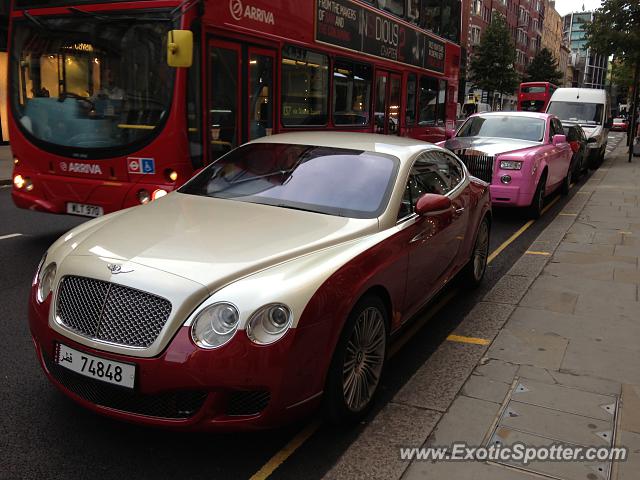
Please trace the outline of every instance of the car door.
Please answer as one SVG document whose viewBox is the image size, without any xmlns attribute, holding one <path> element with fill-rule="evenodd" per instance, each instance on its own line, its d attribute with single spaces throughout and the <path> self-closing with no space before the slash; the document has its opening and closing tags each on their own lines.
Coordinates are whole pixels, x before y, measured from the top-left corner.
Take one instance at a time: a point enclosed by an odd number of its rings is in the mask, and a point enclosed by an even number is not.
<svg viewBox="0 0 640 480">
<path fill-rule="evenodd" d="M 557 181 L 560 182 L 565 178 L 570 167 L 573 155 L 573 151 L 569 143 L 565 141 L 564 143 L 560 144 L 555 147 L 555 155 L 554 162 L 558 169 L 557 176 Z M 551 121 L 555 131 L 562 135 L 564 132 L 561 122 L 558 118 L 552 118 Z"/>
<path fill-rule="evenodd" d="M 543 152 L 546 158 L 548 170 L 547 183 L 547 187 L 552 187 L 558 185 L 562 180 L 566 174 L 566 170 L 563 159 L 565 155 L 563 149 L 559 146 L 553 145 L 553 137 L 556 135 L 564 135 L 564 131 L 560 125 L 560 130 L 554 118 L 549 119 L 547 144 L 543 148 Z"/>
<path fill-rule="evenodd" d="M 406 301 L 407 311 L 415 312 L 442 287 L 449 272 L 453 269 L 462 241 L 468 208 L 463 190 L 455 187 L 461 182 L 462 172 L 458 163 L 451 161 L 452 157 L 441 152 L 432 151 L 421 153 L 415 161 L 406 186 L 402 212 L 412 214 L 404 219 L 409 223 L 410 234 L 406 237 L 408 242 L 409 260 L 407 275 Z M 446 211 L 423 217 L 413 214 L 417 200 L 425 193 L 449 195 L 452 201 L 452 207 Z"/>
</svg>

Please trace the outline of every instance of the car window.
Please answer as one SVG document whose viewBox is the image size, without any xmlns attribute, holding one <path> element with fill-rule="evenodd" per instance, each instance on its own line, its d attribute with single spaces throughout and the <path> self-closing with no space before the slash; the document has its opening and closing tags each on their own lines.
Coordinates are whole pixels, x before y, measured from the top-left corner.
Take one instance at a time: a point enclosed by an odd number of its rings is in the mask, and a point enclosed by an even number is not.
<svg viewBox="0 0 640 480">
<path fill-rule="evenodd" d="M 463 170 L 458 160 L 450 154 L 438 151 L 424 152 L 417 158 L 412 167 L 397 218 L 401 219 L 413 214 L 418 199 L 425 193 L 445 195 L 461 183 L 464 177 Z"/>
</svg>

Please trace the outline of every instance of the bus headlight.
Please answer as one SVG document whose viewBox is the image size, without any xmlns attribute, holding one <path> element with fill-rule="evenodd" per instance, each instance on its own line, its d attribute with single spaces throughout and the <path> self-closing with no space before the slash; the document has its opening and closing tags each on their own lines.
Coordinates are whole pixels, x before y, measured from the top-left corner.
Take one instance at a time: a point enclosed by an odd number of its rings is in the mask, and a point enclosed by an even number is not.
<svg viewBox="0 0 640 480">
<path fill-rule="evenodd" d="M 165 177 L 167 181 L 172 182 L 176 182 L 178 178 L 178 174 L 175 170 L 171 169 L 166 169 L 164 173 L 165 173 Z"/>
<path fill-rule="evenodd" d="M 167 195 L 167 191 L 163 189 L 157 189 L 153 192 L 152 196 L 152 200 L 156 200 Z"/>
<path fill-rule="evenodd" d="M 151 196 L 149 191 L 145 189 L 143 189 L 139 191 L 137 195 L 138 199 L 141 204 L 147 204 L 151 200 Z"/>
</svg>

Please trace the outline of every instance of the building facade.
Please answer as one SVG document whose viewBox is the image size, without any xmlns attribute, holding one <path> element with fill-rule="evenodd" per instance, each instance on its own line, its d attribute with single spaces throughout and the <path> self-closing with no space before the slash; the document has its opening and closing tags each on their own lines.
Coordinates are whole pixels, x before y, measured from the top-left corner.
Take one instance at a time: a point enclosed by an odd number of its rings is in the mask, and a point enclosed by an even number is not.
<svg viewBox="0 0 640 480">
<path fill-rule="evenodd" d="M 609 62 L 607 57 L 596 53 L 587 47 L 586 35 L 584 29 L 584 25 L 593 19 L 593 12 L 575 12 L 565 16 L 563 20 L 563 34 L 566 40 L 569 44 L 571 55 L 570 63 L 573 68 L 573 76 L 571 80 L 571 86 L 583 88 L 604 89 L 606 84 L 608 66 Z"/>
</svg>

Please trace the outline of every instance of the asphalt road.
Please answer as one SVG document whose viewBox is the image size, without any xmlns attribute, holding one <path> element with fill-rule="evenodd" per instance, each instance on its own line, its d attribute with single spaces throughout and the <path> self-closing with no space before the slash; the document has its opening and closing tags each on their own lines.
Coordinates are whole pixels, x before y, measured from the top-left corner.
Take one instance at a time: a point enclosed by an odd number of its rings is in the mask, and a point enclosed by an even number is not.
<svg viewBox="0 0 640 480">
<path fill-rule="evenodd" d="M 86 220 L 81 218 L 49 215 L 19 210 L 11 202 L 9 188 L 0 188 L 0 321 L 5 335 L 0 350 L 0 479 L 152 479 L 184 479 L 249 478 L 285 446 L 313 419 L 274 431 L 237 434 L 183 434 L 119 423 L 84 410 L 58 392 L 46 379 L 37 362 L 27 325 L 27 297 L 33 273 L 44 251 L 58 236 Z M 504 250 L 489 266 L 484 284 L 477 291 L 461 291 L 411 338 L 390 361 L 377 409 L 390 399 L 462 320 L 466 314 L 525 251 L 531 243 L 577 191 L 575 186 L 569 197 L 562 197 L 537 221 Z M 359 427 L 339 428 L 322 426 L 273 473 L 272 478 L 321 478 L 360 431 Z M 521 213 L 514 210 L 495 210 L 491 243 L 492 252 L 528 221 Z M 625 137 L 621 134 L 611 133 L 610 149 Z M 451 368 L 455 368 L 456 358 L 451 358 Z"/>
</svg>

